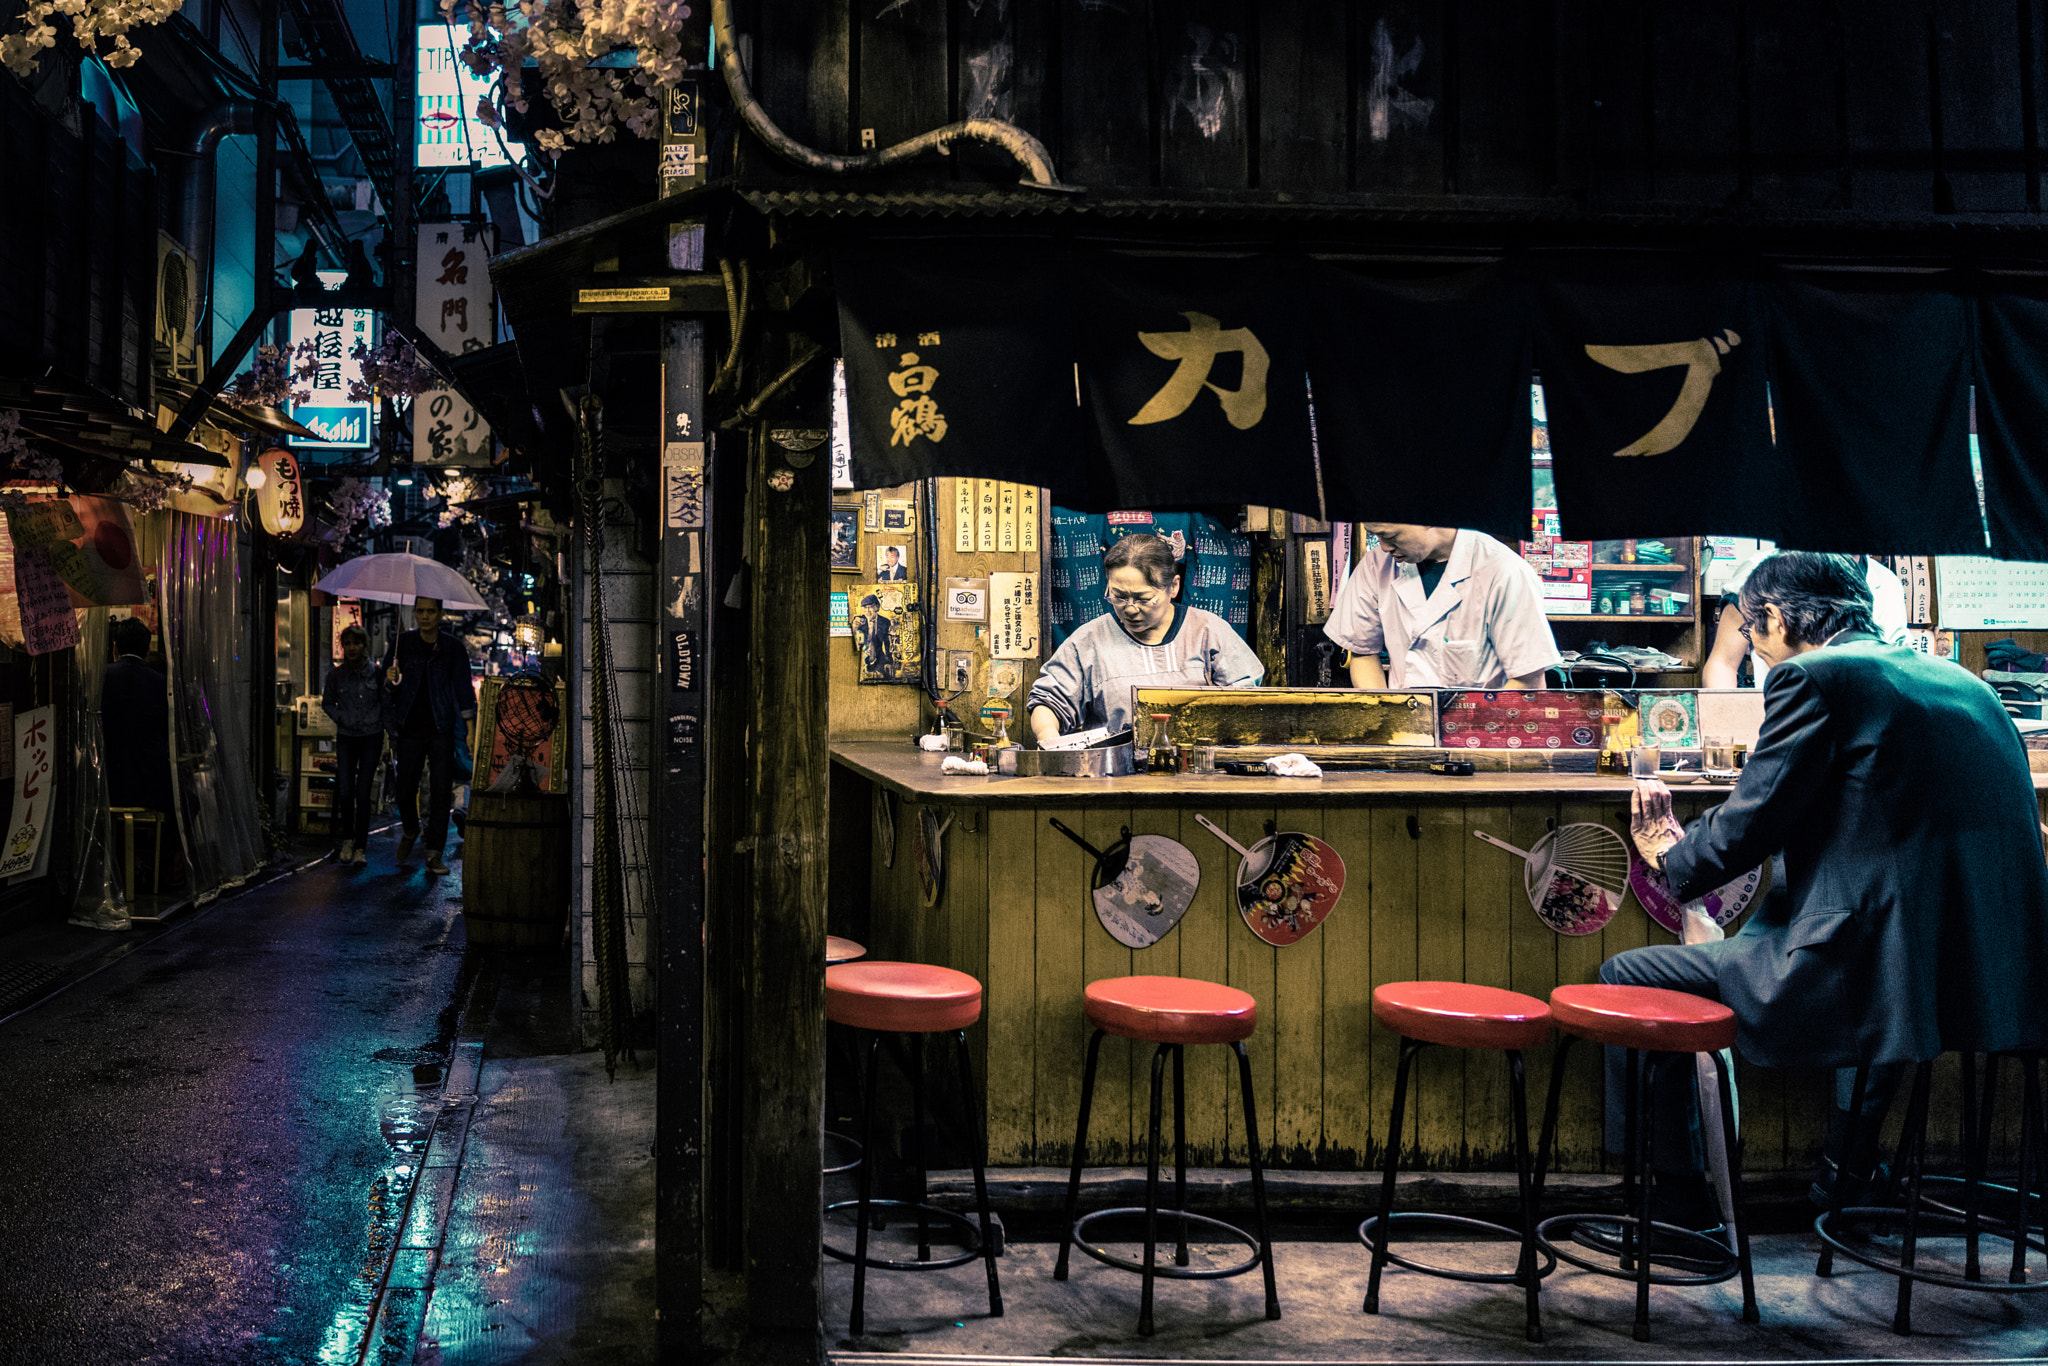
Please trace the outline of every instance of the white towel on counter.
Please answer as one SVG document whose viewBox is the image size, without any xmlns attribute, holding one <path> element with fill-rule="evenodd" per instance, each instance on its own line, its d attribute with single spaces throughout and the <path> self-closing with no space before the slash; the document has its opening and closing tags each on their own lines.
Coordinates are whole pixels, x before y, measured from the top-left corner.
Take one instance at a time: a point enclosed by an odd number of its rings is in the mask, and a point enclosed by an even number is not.
<svg viewBox="0 0 2048 1366">
<path fill-rule="evenodd" d="M 943 760 L 941 767 L 942 774 L 953 775 L 987 776 L 990 771 L 986 761 L 965 759 L 957 756 L 950 755 Z"/>
<path fill-rule="evenodd" d="M 1320 778 L 1324 772 L 1303 754 L 1290 753 L 1267 758 L 1265 765 L 1268 773 L 1275 776 L 1310 778 Z"/>
</svg>

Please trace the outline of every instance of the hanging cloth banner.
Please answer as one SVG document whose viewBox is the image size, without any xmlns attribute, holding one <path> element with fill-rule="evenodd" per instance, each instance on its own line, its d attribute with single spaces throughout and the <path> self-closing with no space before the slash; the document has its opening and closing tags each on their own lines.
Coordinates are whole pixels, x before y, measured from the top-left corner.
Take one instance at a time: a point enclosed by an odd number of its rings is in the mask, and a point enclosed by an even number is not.
<svg viewBox="0 0 2048 1366">
<path fill-rule="evenodd" d="M 1971 350 L 1967 300 L 1952 293 L 1930 290 L 1820 288 L 1787 280 L 1770 288 L 1768 338 L 1782 496 L 1774 530 L 1758 533 L 1797 549 L 1877 554 L 1984 554 L 1986 546 L 1967 442 Z"/>
<path fill-rule="evenodd" d="M 1060 266 L 1051 256 L 984 255 L 843 246 L 833 252 L 842 350 L 845 364 L 853 483 L 858 488 L 892 487 L 927 477 L 963 476 L 1045 485 L 1057 470 L 1073 463 L 1081 442 Z"/>
<path fill-rule="evenodd" d="M 2048 432 L 2048 377 L 2039 360 L 2048 350 L 2048 301 L 2002 292 L 1984 296 L 1975 303 L 1977 360 L 1976 419 L 1990 538 L 1990 555 L 2003 560 L 2048 561 L 2048 465 L 2040 460 L 2041 435 Z"/>
<path fill-rule="evenodd" d="M 1674 278 L 1669 270 L 1632 271 L 1606 259 L 1580 270 L 1566 264 L 1536 285 L 1536 363 L 1542 379 L 1562 535 L 1571 540 L 1710 534 L 1775 537 L 1788 493 L 1771 443 L 1764 319 L 1757 286 L 1740 280 Z"/>
<path fill-rule="evenodd" d="M 68 500 L 78 519 L 80 534 L 63 547 L 52 544 L 52 563 L 70 591 L 72 607 L 139 605 L 149 602 L 149 592 L 143 577 L 143 567 L 126 505 L 115 499 L 75 494 Z"/>
<path fill-rule="evenodd" d="M 1061 506 L 1093 511 L 1129 507 L 1178 509 L 1256 502 L 1322 517 L 1326 500 L 1311 439 L 1299 292 L 1306 282 L 1302 270 L 1276 262 L 1144 261 L 1107 257 L 1087 263 L 1078 271 L 1074 311 L 1092 462 L 1062 461 L 1046 482 Z"/>
<path fill-rule="evenodd" d="M 1530 535 L 1530 343 L 1524 296 L 1496 270 L 1467 271 L 1429 282 L 1369 281 L 1330 267 L 1316 266 L 1301 301 L 1316 432 L 1329 518 L 1477 528 L 1511 544 Z"/>
</svg>

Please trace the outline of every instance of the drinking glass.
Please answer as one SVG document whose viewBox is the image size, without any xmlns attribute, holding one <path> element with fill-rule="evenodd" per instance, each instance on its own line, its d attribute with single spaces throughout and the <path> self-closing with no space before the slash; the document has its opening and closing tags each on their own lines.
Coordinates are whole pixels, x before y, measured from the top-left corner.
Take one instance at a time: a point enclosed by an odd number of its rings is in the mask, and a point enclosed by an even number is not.
<svg viewBox="0 0 2048 1366">
<path fill-rule="evenodd" d="M 1639 746 L 1629 749 L 1630 772 L 1633 779 L 1654 779 L 1658 777 L 1661 761 L 1661 751 L 1659 747 Z"/>
<path fill-rule="evenodd" d="M 1737 766 L 1735 738 L 1728 736 L 1708 736 L 1703 739 L 1703 769 L 1710 772 L 1733 772 Z"/>
</svg>

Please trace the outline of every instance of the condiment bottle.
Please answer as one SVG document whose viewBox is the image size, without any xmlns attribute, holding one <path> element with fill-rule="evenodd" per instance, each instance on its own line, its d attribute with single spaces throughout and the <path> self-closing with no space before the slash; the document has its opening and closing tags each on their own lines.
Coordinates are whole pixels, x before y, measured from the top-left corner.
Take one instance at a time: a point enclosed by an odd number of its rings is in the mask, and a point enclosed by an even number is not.
<svg viewBox="0 0 2048 1366">
<path fill-rule="evenodd" d="M 1614 614 L 1614 601 L 1610 590 L 1603 590 L 1596 606 L 1596 614 Z"/>
<path fill-rule="evenodd" d="M 1169 713 L 1155 713 L 1152 717 L 1154 725 L 1154 736 L 1149 756 L 1148 771 L 1157 774 L 1169 774 L 1177 771 L 1178 759 L 1175 747 L 1170 737 L 1170 727 L 1171 717 Z"/>
<path fill-rule="evenodd" d="M 1632 564 L 1637 562 L 1637 541 L 1632 538 L 1623 540 L 1622 557 L 1622 562 Z"/>
<path fill-rule="evenodd" d="M 1645 615 L 1646 599 L 1645 591 L 1641 582 L 1630 584 L 1629 593 L 1630 612 L 1635 615 Z"/>
</svg>

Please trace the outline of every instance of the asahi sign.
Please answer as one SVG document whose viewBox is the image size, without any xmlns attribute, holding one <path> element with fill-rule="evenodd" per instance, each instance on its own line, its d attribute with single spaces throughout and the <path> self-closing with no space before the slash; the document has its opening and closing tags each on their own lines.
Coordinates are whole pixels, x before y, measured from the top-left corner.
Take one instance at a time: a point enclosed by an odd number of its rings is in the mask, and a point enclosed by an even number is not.
<svg viewBox="0 0 2048 1366">
<path fill-rule="evenodd" d="M 297 448 L 319 450 L 359 450 L 371 447 L 372 404 L 349 399 L 350 386 L 362 381 L 362 364 L 355 351 L 359 345 L 367 351 L 372 339 L 372 310 L 355 308 L 304 308 L 291 312 L 289 333 L 292 349 L 311 341 L 315 368 L 307 386 L 312 392 L 307 402 L 291 404 L 290 417 L 317 434 L 317 439 L 293 437 Z"/>
</svg>

